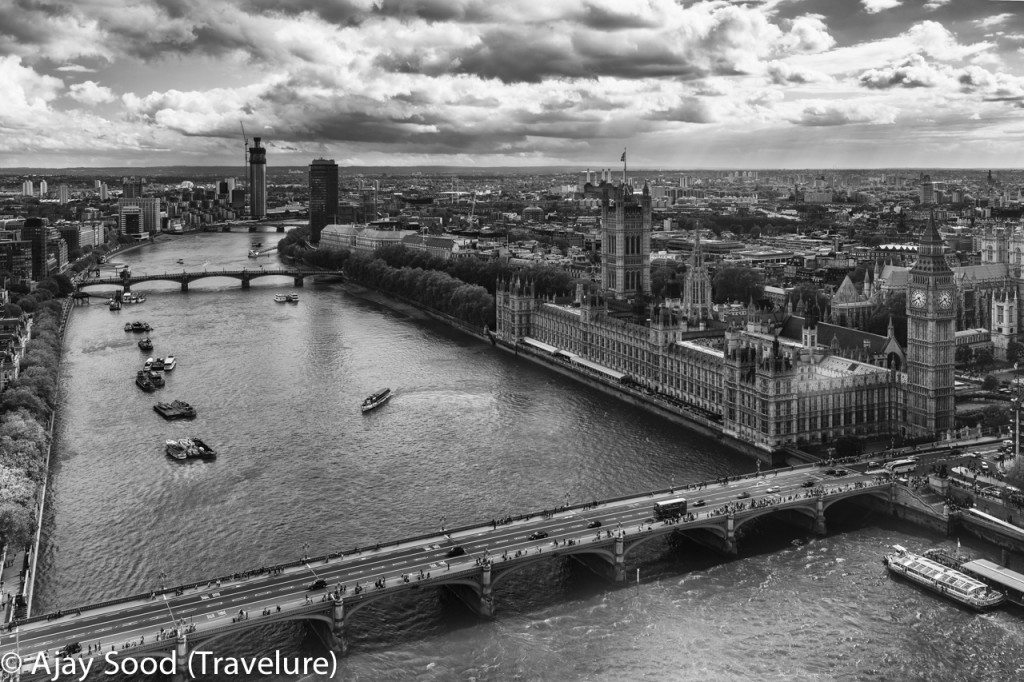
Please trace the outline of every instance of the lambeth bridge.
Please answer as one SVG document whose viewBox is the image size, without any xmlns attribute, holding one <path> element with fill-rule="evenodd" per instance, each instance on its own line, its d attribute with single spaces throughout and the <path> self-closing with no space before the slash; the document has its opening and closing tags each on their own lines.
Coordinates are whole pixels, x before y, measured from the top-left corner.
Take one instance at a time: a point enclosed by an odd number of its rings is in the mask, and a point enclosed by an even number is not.
<svg viewBox="0 0 1024 682">
<path fill-rule="evenodd" d="M 898 486 L 886 477 L 849 468 L 829 469 L 819 465 L 804 466 L 529 513 L 366 547 L 356 547 L 275 566 L 256 569 L 14 621 L 9 627 L 14 636 L 3 636 L 0 655 L 16 652 L 24 661 L 23 678 L 32 679 L 30 665 L 45 653 L 51 661 L 61 647 L 79 642 L 82 657 L 99 656 L 114 650 L 122 657 L 176 656 L 181 671 L 191 650 L 207 650 L 216 640 L 252 628 L 284 621 L 302 620 L 322 624 L 317 630 L 333 651 L 346 652 L 346 626 L 352 616 L 366 606 L 401 593 L 441 588 L 452 592 L 483 618 L 495 616 L 494 595 L 502 583 L 521 569 L 545 561 L 572 559 L 613 581 L 625 581 L 630 558 L 644 545 L 679 533 L 730 556 L 736 556 L 745 525 L 753 521 L 794 524 L 821 535 L 827 532 L 827 512 L 834 503 L 852 500 L 892 509 Z M 688 500 L 687 514 L 664 520 L 655 518 L 654 504 L 682 497 Z"/>
<path fill-rule="evenodd" d="M 131 285 L 152 281 L 168 281 L 180 283 L 181 291 L 188 292 L 190 282 L 201 279 L 215 277 L 226 277 L 240 280 L 243 289 L 250 287 L 250 282 L 255 279 L 271 276 L 292 277 L 295 287 L 302 287 L 306 278 L 318 276 L 337 277 L 343 276 L 342 271 L 332 271 L 288 268 L 259 268 L 255 269 L 213 270 L 169 272 L 158 274 L 145 274 L 135 275 L 123 273 L 115 277 L 83 279 L 76 283 L 79 293 L 85 287 L 97 285 L 111 285 L 123 287 L 125 292 L 131 291 Z"/>
</svg>

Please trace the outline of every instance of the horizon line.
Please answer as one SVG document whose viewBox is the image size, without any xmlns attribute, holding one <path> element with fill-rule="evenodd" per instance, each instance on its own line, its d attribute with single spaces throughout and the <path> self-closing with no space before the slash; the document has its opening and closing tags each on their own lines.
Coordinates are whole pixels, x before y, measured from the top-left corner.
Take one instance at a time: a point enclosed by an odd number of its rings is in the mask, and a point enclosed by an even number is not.
<svg viewBox="0 0 1024 682">
<path fill-rule="evenodd" d="M 998 166 L 878 166 L 818 167 L 809 166 L 773 167 L 706 166 L 702 167 L 642 167 L 631 169 L 628 173 L 644 172 L 713 171 L 792 171 L 807 170 L 831 172 L 846 171 L 876 171 L 891 170 L 900 171 L 923 170 L 995 170 L 1024 171 L 1024 167 Z M 514 170 L 578 168 L 580 172 L 592 171 L 597 172 L 604 168 L 611 168 L 616 174 L 622 171 L 614 166 L 607 167 L 567 164 L 476 166 L 451 164 L 360 164 L 342 165 L 338 168 L 394 168 L 398 169 L 443 168 L 478 170 L 508 169 Z M 74 166 L 24 166 L 0 167 L 0 174 L 21 171 L 55 171 L 121 169 L 231 168 L 238 168 L 233 164 L 171 164 L 144 166 L 122 165 Z M 283 164 L 272 168 L 307 168 L 310 164 Z"/>
</svg>

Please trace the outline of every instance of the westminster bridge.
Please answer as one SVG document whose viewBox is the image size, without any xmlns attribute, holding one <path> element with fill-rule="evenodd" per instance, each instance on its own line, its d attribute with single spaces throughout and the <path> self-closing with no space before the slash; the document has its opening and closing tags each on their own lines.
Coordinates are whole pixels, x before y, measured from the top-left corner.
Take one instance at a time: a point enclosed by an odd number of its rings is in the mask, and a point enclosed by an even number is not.
<svg viewBox="0 0 1024 682">
<path fill-rule="evenodd" d="M 266 567 L 13 621 L 0 644 L 0 656 L 16 652 L 27 666 L 44 652 L 52 658 L 66 644 L 81 643 L 81 656 L 100 656 L 114 650 L 122 657 L 178 656 L 180 667 L 192 649 L 208 650 L 214 641 L 260 625 L 299 620 L 321 623 L 325 642 L 341 654 L 347 650 L 346 626 L 352 616 L 366 606 L 401 593 L 441 588 L 451 591 L 482 617 L 494 616 L 494 592 L 520 569 L 542 562 L 571 558 L 615 582 L 627 579 L 627 563 L 640 546 L 678 533 L 734 557 L 745 525 L 757 519 L 797 525 L 818 534 L 827 533 L 826 511 L 842 500 L 868 500 L 893 508 L 897 485 L 887 477 L 846 468 L 830 469 L 817 464 L 547 510 L 365 547 L 353 548 L 270 567 Z M 653 518 L 655 502 L 686 498 L 690 505 L 685 516 L 664 521 Z"/>
<path fill-rule="evenodd" d="M 123 273 L 114 277 L 83 279 L 75 283 L 78 291 L 84 294 L 83 288 L 99 285 L 112 285 L 122 287 L 126 293 L 130 291 L 132 285 L 144 282 L 157 281 L 169 281 L 179 283 L 183 292 L 187 292 L 191 282 L 201 279 L 215 277 L 226 277 L 240 280 L 243 289 L 250 287 L 250 282 L 255 279 L 271 276 L 291 277 L 295 287 L 302 287 L 306 278 L 318 276 L 343 277 L 342 271 L 334 271 L 288 268 L 260 268 L 253 269 L 209 270 L 170 272 L 134 275 Z"/>
</svg>

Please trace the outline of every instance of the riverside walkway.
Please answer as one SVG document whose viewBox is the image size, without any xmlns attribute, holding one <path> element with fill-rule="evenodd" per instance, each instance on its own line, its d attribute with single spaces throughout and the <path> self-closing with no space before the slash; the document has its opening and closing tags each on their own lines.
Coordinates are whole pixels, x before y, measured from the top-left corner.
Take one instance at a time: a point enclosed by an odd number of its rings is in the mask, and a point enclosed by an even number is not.
<svg viewBox="0 0 1024 682">
<path fill-rule="evenodd" d="M 617 582 L 626 579 L 626 562 L 639 545 L 677 532 L 685 534 L 728 555 L 736 555 L 739 528 L 758 518 L 798 524 L 820 534 L 826 533 L 826 510 L 838 501 L 868 495 L 892 503 L 894 485 L 886 478 L 847 469 L 809 465 L 800 467 L 532 513 L 369 547 L 352 548 L 273 567 L 265 567 L 102 603 L 36 616 L 13 623 L 0 642 L 0 655 L 15 652 L 26 664 L 24 679 L 31 679 L 27 668 L 43 651 L 52 660 L 62 646 L 79 642 L 83 658 L 115 651 L 123 657 L 177 656 L 182 665 L 191 649 L 207 649 L 215 639 L 253 627 L 286 620 L 321 622 L 328 642 L 338 652 L 346 651 L 345 627 L 352 615 L 369 604 L 401 592 L 437 587 L 451 590 L 482 617 L 494 616 L 494 591 L 521 567 L 569 556 Z M 690 502 L 687 515 L 664 521 L 654 519 L 654 503 L 684 497 Z"/>
</svg>

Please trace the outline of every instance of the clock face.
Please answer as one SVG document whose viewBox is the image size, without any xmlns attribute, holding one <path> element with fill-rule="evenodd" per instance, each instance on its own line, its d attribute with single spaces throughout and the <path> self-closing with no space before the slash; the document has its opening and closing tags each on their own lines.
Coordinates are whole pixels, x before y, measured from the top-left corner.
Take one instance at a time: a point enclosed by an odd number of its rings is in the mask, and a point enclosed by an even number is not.
<svg viewBox="0 0 1024 682">
<path fill-rule="evenodd" d="M 922 290 L 914 290 L 911 294 L 911 305 L 916 308 L 923 308 L 925 304 L 925 292 Z"/>
<path fill-rule="evenodd" d="M 944 309 L 948 309 L 952 307 L 952 295 L 948 292 L 944 292 L 940 294 L 938 302 L 940 307 Z"/>
</svg>

